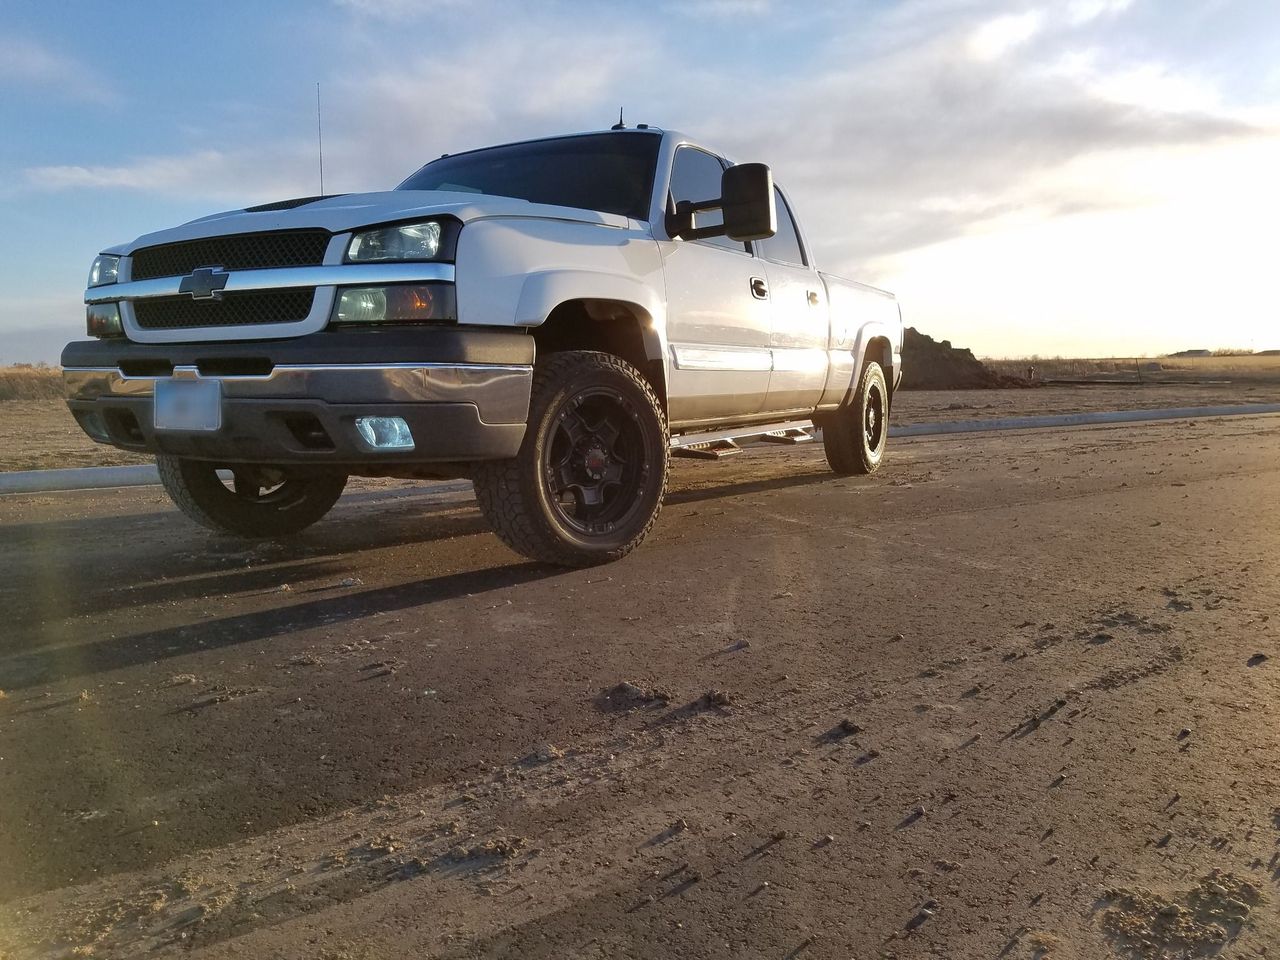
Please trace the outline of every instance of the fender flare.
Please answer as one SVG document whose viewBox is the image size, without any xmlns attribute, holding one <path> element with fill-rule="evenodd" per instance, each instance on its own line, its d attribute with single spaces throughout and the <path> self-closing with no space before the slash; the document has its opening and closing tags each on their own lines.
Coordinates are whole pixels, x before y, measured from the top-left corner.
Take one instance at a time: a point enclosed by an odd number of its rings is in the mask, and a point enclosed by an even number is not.
<svg viewBox="0 0 1280 960">
<path fill-rule="evenodd" d="M 569 301 L 594 300 L 616 302 L 627 306 L 639 314 L 640 330 L 648 359 L 668 362 L 666 346 L 665 304 L 650 286 L 632 277 L 614 273 L 574 269 L 535 271 L 526 277 L 516 306 L 515 325 L 534 329 L 543 324 L 555 308 Z"/>
<path fill-rule="evenodd" d="M 891 394 L 896 391 L 897 384 L 901 378 L 901 356 L 902 334 L 901 326 L 878 321 L 869 321 L 859 328 L 852 350 L 854 362 L 851 382 L 848 386 L 845 403 L 857 388 L 867 359 L 867 354 L 872 341 L 879 338 L 885 339 L 890 346 L 890 364 L 892 368 L 892 381 L 888 385 Z"/>
</svg>

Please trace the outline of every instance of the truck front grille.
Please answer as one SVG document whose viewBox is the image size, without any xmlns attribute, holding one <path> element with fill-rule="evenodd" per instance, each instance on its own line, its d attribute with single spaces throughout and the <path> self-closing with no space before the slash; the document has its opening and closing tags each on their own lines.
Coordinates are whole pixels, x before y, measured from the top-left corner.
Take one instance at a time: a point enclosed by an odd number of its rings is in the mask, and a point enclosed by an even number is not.
<svg viewBox="0 0 1280 960">
<path fill-rule="evenodd" d="M 325 230 L 292 230 L 213 237 L 143 248 L 133 253 L 131 279 L 138 280 L 185 275 L 200 267 L 221 267 L 228 271 L 318 265 L 322 263 L 331 235 Z"/>
<path fill-rule="evenodd" d="M 220 299 L 196 300 L 188 296 L 154 298 L 135 301 L 134 310 L 138 327 L 145 329 L 175 329 L 296 322 L 308 318 L 314 299 L 314 288 L 225 293 Z"/>
</svg>

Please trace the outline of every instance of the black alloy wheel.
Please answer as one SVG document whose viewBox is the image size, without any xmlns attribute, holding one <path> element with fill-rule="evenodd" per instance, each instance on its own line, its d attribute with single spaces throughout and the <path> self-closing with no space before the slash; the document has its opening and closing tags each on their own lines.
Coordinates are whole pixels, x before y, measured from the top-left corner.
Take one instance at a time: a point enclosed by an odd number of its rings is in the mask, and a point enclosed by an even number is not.
<svg viewBox="0 0 1280 960">
<path fill-rule="evenodd" d="M 535 368 L 526 436 L 515 459 L 476 463 L 472 470 L 478 504 L 500 538 L 516 551 L 532 559 L 564 566 L 584 566 L 617 560 L 641 544 L 659 515 L 666 486 L 669 438 L 665 414 L 650 382 L 633 366 L 615 355 L 591 351 L 549 353 Z"/>
</svg>

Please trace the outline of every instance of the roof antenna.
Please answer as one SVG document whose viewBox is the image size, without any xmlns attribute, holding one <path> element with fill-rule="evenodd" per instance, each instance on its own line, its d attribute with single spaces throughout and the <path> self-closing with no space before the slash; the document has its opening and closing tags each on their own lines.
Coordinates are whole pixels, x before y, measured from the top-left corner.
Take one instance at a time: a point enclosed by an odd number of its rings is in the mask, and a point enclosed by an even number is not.
<svg viewBox="0 0 1280 960">
<path fill-rule="evenodd" d="M 620 105 L 619 114 L 619 118 L 617 123 L 611 127 L 611 130 L 622 130 L 626 129 L 623 120 L 623 109 Z"/>
<path fill-rule="evenodd" d="M 317 129 L 319 164 L 320 194 L 324 196 L 323 142 L 322 138 L 321 115 L 320 83 L 316 82 L 316 89 L 317 117 Z"/>
</svg>

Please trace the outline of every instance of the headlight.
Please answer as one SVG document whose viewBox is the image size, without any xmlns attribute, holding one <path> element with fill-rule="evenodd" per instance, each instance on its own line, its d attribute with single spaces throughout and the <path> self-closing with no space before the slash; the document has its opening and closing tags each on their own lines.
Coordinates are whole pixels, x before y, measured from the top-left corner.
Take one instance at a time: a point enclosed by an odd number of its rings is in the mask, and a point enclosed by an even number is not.
<svg viewBox="0 0 1280 960">
<path fill-rule="evenodd" d="M 395 261 L 422 261 L 435 259 L 440 252 L 442 231 L 441 224 L 436 220 L 427 222 L 390 227 L 356 234 L 351 241 L 347 253 L 347 261 L 352 262 Z"/>
<path fill-rule="evenodd" d="M 88 279 L 88 287 L 96 287 L 117 282 L 120 257 L 108 255 L 99 255 L 93 262 Z"/>
</svg>

